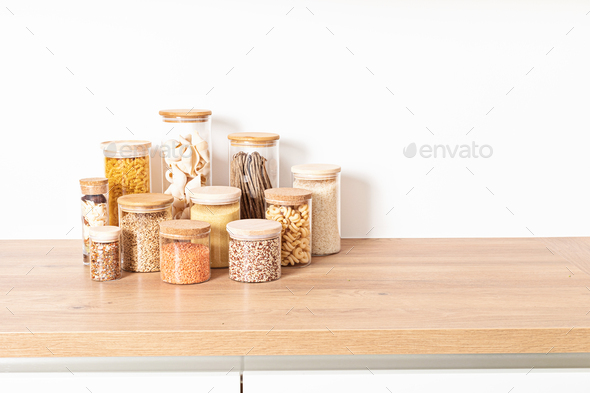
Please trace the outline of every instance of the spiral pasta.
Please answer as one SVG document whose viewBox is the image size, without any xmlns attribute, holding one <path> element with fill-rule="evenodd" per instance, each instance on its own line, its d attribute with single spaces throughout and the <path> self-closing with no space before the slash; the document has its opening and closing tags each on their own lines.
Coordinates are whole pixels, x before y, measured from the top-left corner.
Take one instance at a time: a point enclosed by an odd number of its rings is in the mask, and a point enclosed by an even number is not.
<svg viewBox="0 0 590 393">
<path fill-rule="evenodd" d="M 282 266 L 309 263 L 311 258 L 311 228 L 309 204 L 301 204 L 293 206 L 284 206 L 269 204 L 266 210 L 266 219 L 277 221 L 282 224 L 281 240 L 281 262 Z"/>
<path fill-rule="evenodd" d="M 105 157 L 105 176 L 108 180 L 109 186 L 109 194 L 108 198 L 109 210 L 109 225 L 118 226 L 118 207 L 117 200 L 120 196 L 129 194 L 146 193 L 150 193 L 150 177 L 149 156 L 144 157 L 126 158 L 119 158 Z"/>
</svg>

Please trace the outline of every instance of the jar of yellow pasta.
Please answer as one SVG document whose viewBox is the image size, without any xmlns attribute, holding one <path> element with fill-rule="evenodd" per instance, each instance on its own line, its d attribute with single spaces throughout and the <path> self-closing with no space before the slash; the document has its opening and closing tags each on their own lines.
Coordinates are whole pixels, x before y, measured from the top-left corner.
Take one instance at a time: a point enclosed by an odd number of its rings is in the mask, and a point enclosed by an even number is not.
<svg viewBox="0 0 590 393">
<path fill-rule="evenodd" d="M 312 230 L 311 232 L 312 214 L 312 193 L 307 190 L 296 188 L 276 188 L 265 190 L 265 213 L 266 219 L 278 222 L 282 225 L 281 240 L 281 262 L 282 266 L 287 266 L 291 265 L 303 267 L 311 263 Z"/>
<path fill-rule="evenodd" d="M 151 189 L 150 174 L 150 154 L 151 142 L 138 140 L 121 140 L 119 141 L 108 141 L 101 144 L 105 159 L 105 176 L 108 180 L 109 190 L 108 200 L 109 208 L 109 225 L 118 226 L 118 208 L 117 201 L 120 196 L 131 194 L 150 193 Z"/>
</svg>

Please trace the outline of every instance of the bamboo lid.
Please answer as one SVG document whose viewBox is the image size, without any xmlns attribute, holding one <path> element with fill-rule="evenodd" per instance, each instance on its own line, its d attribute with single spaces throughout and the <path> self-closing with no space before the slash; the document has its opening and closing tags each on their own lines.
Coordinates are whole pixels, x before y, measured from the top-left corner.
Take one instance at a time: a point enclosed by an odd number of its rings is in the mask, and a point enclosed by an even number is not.
<svg viewBox="0 0 590 393">
<path fill-rule="evenodd" d="M 131 158 L 144 157 L 149 155 L 149 149 L 152 145 L 151 141 L 139 140 L 120 140 L 116 141 L 108 141 L 100 143 L 100 147 L 103 151 L 105 157 L 114 158 Z"/>
<path fill-rule="evenodd" d="M 303 203 L 310 199 L 312 194 L 310 191 L 304 189 L 296 188 L 272 188 L 264 191 L 266 201 L 275 204 L 292 204 Z"/>
<path fill-rule="evenodd" d="M 329 164 L 302 164 L 300 165 L 296 165 L 291 168 L 292 174 L 311 175 L 319 176 L 326 175 L 333 175 L 341 172 L 341 167 L 337 165 Z"/>
<path fill-rule="evenodd" d="M 164 122 L 174 123 L 191 122 L 205 122 L 209 119 L 207 118 L 213 113 L 209 110 L 203 109 L 170 109 L 160 110 L 159 113 L 163 118 Z"/>
<path fill-rule="evenodd" d="M 273 238 L 280 235 L 283 226 L 277 221 L 262 219 L 244 219 L 242 220 L 232 221 L 226 225 L 226 229 L 232 238 L 249 240 L 260 239 L 258 240 Z"/>
<path fill-rule="evenodd" d="M 281 137 L 277 134 L 273 133 L 255 132 L 243 132 L 239 133 L 228 134 L 228 138 L 233 146 L 248 145 L 252 145 L 267 146 L 275 144 Z"/>
<path fill-rule="evenodd" d="M 108 179 L 103 177 L 97 177 L 93 178 L 85 178 L 79 180 L 82 194 L 87 195 L 91 195 L 106 194 L 108 191 Z"/>
<path fill-rule="evenodd" d="M 90 227 L 88 232 L 90 239 L 99 242 L 109 242 L 118 241 L 120 237 L 121 229 L 116 226 L 100 226 L 96 227 Z"/>
<path fill-rule="evenodd" d="M 187 237 L 193 237 L 198 236 L 209 233 L 211 226 L 209 223 L 203 221 L 184 219 L 177 220 L 170 220 L 164 221 L 160 223 L 160 234 L 165 235 Z"/>
<path fill-rule="evenodd" d="M 203 187 L 199 187 L 189 190 L 190 197 L 192 202 L 198 204 L 214 205 L 219 204 L 226 204 L 239 201 L 241 194 L 241 190 L 235 187 L 219 186 L 207 186 Z"/>
<path fill-rule="evenodd" d="M 142 194 L 132 194 L 126 195 L 119 197 L 117 201 L 119 205 L 123 208 L 148 208 L 152 209 L 159 208 L 163 208 L 167 207 L 173 203 L 174 197 L 170 195 L 158 193 L 146 193 Z"/>
</svg>

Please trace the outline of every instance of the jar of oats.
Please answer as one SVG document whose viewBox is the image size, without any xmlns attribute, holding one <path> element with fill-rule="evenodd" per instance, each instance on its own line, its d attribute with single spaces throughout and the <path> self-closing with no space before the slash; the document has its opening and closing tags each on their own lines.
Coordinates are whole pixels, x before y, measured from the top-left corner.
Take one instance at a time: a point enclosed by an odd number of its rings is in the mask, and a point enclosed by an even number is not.
<svg viewBox="0 0 590 393">
<path fill-rule="evenodd" d="M 305 164 L 293 166 L 291 170 L 293 179 L 293 187 L 301 188 L 311 191 L 313 200 L 313 206 L 312 213 L 314 219 L 312 225 L 312 255 L 322 256 L 336 253 L 340 251 L 341 243 L 340 193 L 340 184 L 341 167 L 337 165 L 327 164 Z"/>
<path fill-rule="evenodd" d="M 91 227 L 106 226 L 109 220 L 108 213 L 107 195 L 108 191 L 108 178 L 85 178 L 80 180 L 81 194 L 82 192 L 81 201 L 82 229 L 83 245 L 83 263 L 87 265 L 90 261 L 90 242 L 89 231 Z"/>
<path fill-rule="evenodd" d="M 180 219 L 176 220 L 164 221 L 160 223 L 160 267 L 161 279 L 165 282 L 173 284 L 192 284 L 201 283 L 209 280 L 211 275 L 210 264 L 210 233 L 211 225 L 203 221 Z"/>
<path fill-rule="evenodd" d="M 155 193 L 149 194 L 135 194 L 122 196 L 118 198 L 119 221 L 121 230 L 122 246 L 122 268 L 127 271 L 136 272 L 156 272 L 160 270 L 159 236 L 160 222 L 172 219 L 172 205 L 174 198 L 170 195 Z"/>
<path fill-rule="evenodd" d="M 101 149 L 103 150 L 105 166 L 105 176 L 108 180 L 109 194 L 108 198 L 109 210 L 109 225 L 118 226 L 118 216 L 117 201 L 120 196 L 131 194 L 148 193 L 151 191 L 150 173 L 150 154 L 151 142 L 139 140 L 120 140 L 118 141 L 109 141 L 101 143 Z"/>
<path fill-rule="evenodd" d="M 235 187 L 215 186 L 200 187 L 187 191 L 191 196 L 192 205 L 190 214 L 191 220 L 199 220 L 207 222 L 211 225 L 211 268 L 227 268 L 229 265 L 229 235 L 226 229 L 226 225 L 230 222 L 240 219 L 240 202 L 241 190 Z"/>
<path fill-rule="evenodd" d="M 91 227 L 89 231 L 90 243 L 90 255 L 91 259 L 90 266 L 90 275 L 92 280 L 97 281 L 109 281 L 116 280 L 121 278 L 120 235 L 121 231 L 120 228 L 112 226 Z"/>
<path fill-rule="evenodd" d="M 230 279 L 237 281 L 251 283 L 269 282 L 279 279 L 281 275 L 281 225 L 277 222 L 261 219 L 245 219 L 228 223 L 226 228 L 230 236 L 229 249 L 229 273 Z"/>
<path fill-rule="evenodd" d="M 281 262 L 282 266 L 288 266 L 290 265 L 302 267 L 311 264 L 312 230 L 312 193 L 308 190 L 297 188 L 277 188 L 265 190 L 265 197 L 266 205 L 265 209 L 266 219 L 275 221 L 281 224 Z"/>
</svg>

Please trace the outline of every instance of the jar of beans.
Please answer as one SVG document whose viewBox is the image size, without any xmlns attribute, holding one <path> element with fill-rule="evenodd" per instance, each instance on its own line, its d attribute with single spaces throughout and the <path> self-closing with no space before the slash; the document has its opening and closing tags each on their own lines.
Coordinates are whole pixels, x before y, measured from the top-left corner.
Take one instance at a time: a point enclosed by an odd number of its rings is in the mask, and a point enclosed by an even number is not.
<svg viewBox="0 0 590 393">
<path fill-rule="evenodd" d="M 89 229 L 90 247 L 90 275 L 92 280 L 97 281 L 111 281 L 121 278 L 120 236 L 121 231 L 120 228 L 112 226 L 101 226 L 99 227 L 92 227 Z"/>
<path fill-rule="evenodd" d="M 108 178 L 85 178 L 80 180 L 81 194 L 82 233 L 83 241 L 83 262 L 86 266 L 90 261 L 90 247 L 89 230 L 91 227 L 104 226 L 109 224 L 107 197 L 108 189 Z"/>
<path fill-rule="evenodd" d="M 180 219 L 176 220 L 164 221 L 160 223 L 160 267 L 161 279 L 165 282 L 173 284 L 194 284 L 207 281 L 211 278 L 210 261 L 210 235 L 211 225 L 204 221 Z"/>
<path fill-rule="evenodd" d="M 155 193 L 149 194 L 135 194 L 122 196 L 118 198 L 119 221 L 121 229 L 122 245 L 122 268 L 127 271 L 136 272 L 156 272 L 160 270 L 159 238 L 160 222 L 172 219 L 172 205 L 174 198 L 170 195 Z"/>
<path fill-rule="evenodd" d="M 266 219 L 280 223 L 282 229 L 281 236 L 281 262 L 282 266 L 296 265 L 302 267 L 311 264 L 311 251 L 312 241 L 311 228 L 312 217 L 311 192 L 307 190 L 296 188 L 277 188 L 265 190 L 266 212 Z"/>
<path fill-rule="evenodd" d="M 117 203 L 118 198 L 123 195 L 143 193 L 150 193 L 151 189 L 150 172 L 150 154 L 151 142 L 139 140 L 120 140 L 103 142 L 100 146 L 103 151 L 104 157 L 104 161 L 105 177 L 108 178 L 109 195 L 108 199 L 109 209 L 109 224 L 115 226 L 119 225 Z"/>
<path fill-rule="evenodd" d="M 230 236 L 229 251 L 229 275 L 232 280 L 251 283 L 269 282 L 279 279 L 281 275 L 281 225 L 277 222 L 261 219 L 246 219 L 227 223 L 227 230 Z"/>
</svg>

